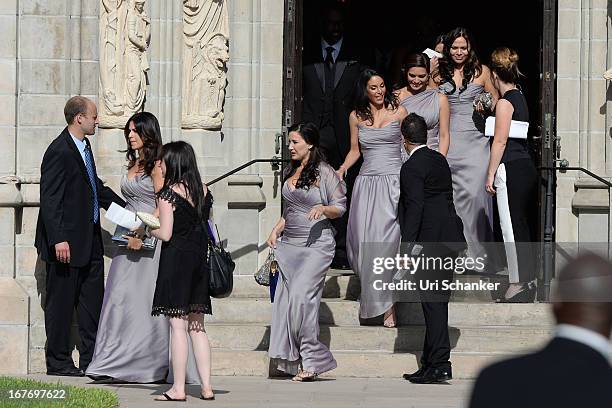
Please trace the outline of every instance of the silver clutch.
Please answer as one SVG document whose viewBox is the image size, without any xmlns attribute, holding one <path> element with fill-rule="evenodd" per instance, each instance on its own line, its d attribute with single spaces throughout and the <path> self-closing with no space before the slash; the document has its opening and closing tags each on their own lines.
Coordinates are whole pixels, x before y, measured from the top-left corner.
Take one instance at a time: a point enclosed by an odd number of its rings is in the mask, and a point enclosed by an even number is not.
<svg viewBox="0 0 612 408">
<path fill-rule="evenodd" d="M 126 246 L 128 242 L 127 236 L 133 236 L 134 232 L 122 226 L 118 225 L 111 239 L 114 242 L 119 246 L 124 247 Z M 147 234 L 143 239 L 142 249 L 149 250 L 154 250 L 157 244 L 157 238 Z"/>
<path fill-rule="evenodd" d="M 278 263 L 275 258 L 274 253 L 272 249 L 270 249 L 269 253 L 264 263 L 254 275 L 256 281 L 259 285 L 266 286 L 270 286 L 271 277 L 276 274 L 279 270 Z"/>
<path fill-rule="evenodd" d="M 477 108 L 478 104 L 481 104 L 484 109 L 485 112 L 491 112 L 493 107 L 493 98 L 491 93 L 485 92 L 476 96 L 473 102 L 474 109 L 475 108 Z"/>
</svg>

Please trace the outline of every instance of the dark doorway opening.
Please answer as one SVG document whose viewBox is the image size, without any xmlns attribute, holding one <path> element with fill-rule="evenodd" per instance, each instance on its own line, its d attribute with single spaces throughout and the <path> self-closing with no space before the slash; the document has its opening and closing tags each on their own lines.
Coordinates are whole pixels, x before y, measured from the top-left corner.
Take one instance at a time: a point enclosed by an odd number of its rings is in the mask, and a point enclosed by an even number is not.
<svg viewBox="0 0 612 408">
<path fill-rule="evenodd" d="M 350 41 L 357 50 L 359 59 L 365 64 L 375 68 L 384 75 L 387 83 L 391 85 L 397 82 L 403 57 L 412 52 L 420 52 L 428 47 L 433 49 L 436 36 L 447 32 L 458 26 L 467 28 L 472 34 L 475 41 L 474 47 L 482 63 L 488 64 L 491 53 L 497 46 L 507 46 L 516 50 L 520 57 L 519 65 L 525 76 L 521 84 L 529 103 L 530 111 L 534 119 L 538 116 L 540 100 L 541 47 L 543 6 L 543 0 L 517 0 L 510 3 L 501 1 L 475 0 L 467 2 L 452 1 L 418 2 L 390 0 L 345 0 L 344 4 L 346 9 L 345 38 Z M 302 36 L 304 51 L 320 48 L 319 24 L 321 7 L 330 0 L 309 0 L 303 2 L 303 32 Z M 538 120 L 534 120 L 535 125 L 539 125 Z"/>
<path fill-rule="evenodd" d="M 475 41 L 474 45 L 482 63 L 488 64 L 491 52 L 498 46 L 510 46 L 520 54 L 520 66 L 525 78 L 520 82 L 529 104 L 531 121 L 530 134 L 532 149 L 538 167 L 547 168 L 554 166 L 556 155 L 555 119 L 556 101 L 556 36 L 557 0 L 517 0 L 512 2 L 479 0 L 464 2 L 442 0 L 434 2 L 414 2 L 395 0 L 337 0 L 347 7 L 345 35 L 357 43 L 361 55 L 372 65 L 376 66 L 376 50 L 400 55 L 433 47 L 435 37 L 458 26 L 466 27 L 471 31 Z M 320 47 L 319 26 L 321 5 L 330 0 L 285 0 L 283 114 L 284 134 L 288 125 L 300 121 L 302 106 L 302 72 L 303 56 L 311 46 Z M 540 212 L 538 241 L 554 242 L 555 171 L 543 171 L 539 202 Z M 397 66 L 389 63 L 386 74 L 391 84 L 398 77 Z M 544 256 L 550 264 L 553 258 Z"/>
</svg>

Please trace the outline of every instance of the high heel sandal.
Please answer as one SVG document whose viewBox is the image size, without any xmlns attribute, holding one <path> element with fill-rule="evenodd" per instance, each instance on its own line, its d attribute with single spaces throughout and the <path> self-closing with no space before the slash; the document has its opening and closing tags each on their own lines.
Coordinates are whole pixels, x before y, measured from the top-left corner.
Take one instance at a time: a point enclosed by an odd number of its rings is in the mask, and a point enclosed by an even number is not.
<svg viewBox="0 0 612 408">
<path fill-rule="evenodd" d="M 315 381 L 318 376 L 318 374 L 313 372 L 309 372 L 304 370 L 300 368 L 297 374 L 297 375 L 292 378 L 292 381 L 299 382 L 311 382 Z"/>
<path fill-rule="evenodd" d="M 397 325 L 395 310 L 393 306 L 388 310 L 391 310 L 390 314 L 389 311 L 385 312 L 383 317 L 384 321 L 383 322 L 383 326 L 389 328 L 395 328 Z"/>
<path fill-rule="evenodd" d="M 534 280 L 523 285 L 520 291 L 513 296 L 509 298 L 504 297 L 497 300 L 497 303 L 534 303 L 537 287 Z"/>
</svg>

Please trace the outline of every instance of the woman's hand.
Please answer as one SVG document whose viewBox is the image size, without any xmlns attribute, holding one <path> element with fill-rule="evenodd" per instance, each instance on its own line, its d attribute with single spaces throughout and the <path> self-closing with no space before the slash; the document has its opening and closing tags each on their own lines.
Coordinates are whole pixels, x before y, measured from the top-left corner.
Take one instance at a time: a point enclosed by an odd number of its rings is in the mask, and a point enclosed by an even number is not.
<svg viewBox="0 0 612 408">
<path fill-rule="evenodd" d="M 318 220 L 320 217 L 325 215 L 325 213 L 326 207 L 322 205 L 318 205 L 318 206 L 312 208 L 308 214 L 307 216 L 310 221 L 314 220 Z"/>
<path fill-rule="evenodd" d="M 126 236 L 127 240 L 128 238 L 127 248 L 131 250 L 139 250 L 143 247 L 143 243 L 142 239 L 136 237 Z"/>
<path fill-rule="evenodd" d="M 496 191 L 494 187 L 494 180 L 495 176 L 494 174 L 492 175 L 488 175 L 487 178 L 485 186 L 486 191 L 490 194 L 493 195 L 495 195 Z"/>
<path fill-rule="evenodd" d="M 339 176 L 340 180 L 344 180 L 344 176 L 346 171 L 343 166 L 341 166 L 336 170 L 336 174 Z"/>
<path fill-rule="evenodd" d="M 432 57 L 430 61 L 430 72 L 437 72 L 439 68 L 439 58 L 437 57 Z"/>
<path fill-rule="evenodd" d="M 275 249 L 276 249 L 278 235 L 275 229 L 273 229 L 270 234 L 266 242 L 266 243 L 270 248 Z"/>
</svg>

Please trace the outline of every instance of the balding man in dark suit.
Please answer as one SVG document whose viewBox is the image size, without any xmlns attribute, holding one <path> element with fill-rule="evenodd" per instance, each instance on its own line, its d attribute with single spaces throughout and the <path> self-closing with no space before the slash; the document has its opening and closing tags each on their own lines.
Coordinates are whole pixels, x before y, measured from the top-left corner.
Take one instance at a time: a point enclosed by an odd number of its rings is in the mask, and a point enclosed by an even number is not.
<svg viewBox="0 0 612 408">
<path fill-rule="evenodd" d="M 480 373 L 474 387 L 470 403 L 470 408 L 531 408 L 552 407 L 556 408 L 597 407 L 612 407 L 612 368 L 609 363 L 612 353 L 610 338 L 612 327 L 612 264 L 596 255 L 586 255 L 569 263 L 560 273 L 553 303 L 553 312 L 557 321 L 556 335 L 541 351 L 491 365 Z"/>
<path fill-rule="evenodd" d="M 126 203 L 98 178 L 90 143 L 86 136 L 93 135 L 98 124 L 96 105 L 89 99 L 76 95 L 65 104 L 64 113 L 68 125 L 45 151 L 41 167 L 40 192 L 40 208 L 35 241 L 35 245 L 42 259 L 47 265 L 45 315 L 45 328 L 47 337 L 46 358 L 47 375 L 82 376 L 93 356 L 96 335 L 104 291 L 104 273 L 103 250 L 100 222 L 100 208 L 108 208 L 112 201 L 124 207 Z M 74 366 L 69 346 L 73 312 L 76 308 L 80 339 L 81 337 L 79 369 Z"/>
</svg>

